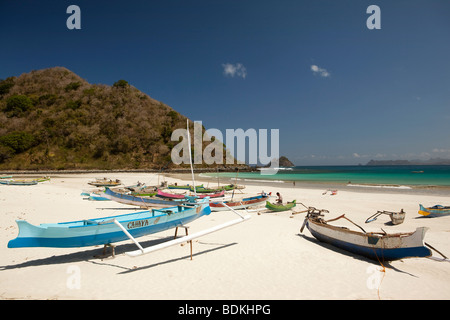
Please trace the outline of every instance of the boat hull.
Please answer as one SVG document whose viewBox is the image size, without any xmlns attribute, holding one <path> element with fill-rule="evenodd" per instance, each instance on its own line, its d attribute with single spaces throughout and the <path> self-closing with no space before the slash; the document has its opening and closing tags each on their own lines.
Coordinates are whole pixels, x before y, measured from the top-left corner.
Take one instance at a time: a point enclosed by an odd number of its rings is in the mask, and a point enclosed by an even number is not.
<svg viewBox="0 0 450 320">
<path fill-rule="evenodd" d="M 388 235 L 390 236 L 368 233 L 366 234 L 349 230 L 345 228 L 336 227 L 325 224 L 318 223 L 309 219 L 307 222 L 307 227 L 311 234 L 320 241 L 327 243 L 344 250 L 378 261 L 389 261 L 414 257 L 427 257 L 432 255 L 432 251 L 423 245 L 423 239 L 427 228 L 417 228 L 415 232 L 404 234 Z"/>
<path fill-rule="evenodd" d="M 251 207 L 258 206 L 264 204 L 270 196 L 266 196 L 262 195 L 261 196 L 257 196 L 243 199 L 238 201 L 234 201 L 214 202 L 210 203 L 211 210 L 214 211 L 225 211 L 230 210 L 229 207 L 235 210 L 240 209 L 245 209 Z M 227 206 L 223 205 L 224 202 Z"/>
<path fill-rule="evenodd" d="M 168 189 L 176 189 L 189 190 L 193 187 L 190 185 L 168 185 Z M 196 188 L 203 188 L 203 185 L 199 185 L 201 186 L 196 186 Z"/>
<path fill-rule="evenodd" d="M 54 247 L 63 248 L 92 246 L 113 243 L 129 239 L 126 234 L 111 220 L 115 219 L 135 238 L 167 230 L 175 227 L 184 225 L 204 215 L 208 215 L 211 211 L 207 202 L 203 204 L 196 205 L 191 208 L 180 206 L 158 210 L 154 209 L 136 213 L 95 219 L 53 224 L 43 224 L 36 226 L 22 220 L 16 220 L 19 228 L 19 234 L 17 238 L 9 241 L 8 248 L 32 247 Z"/>
<path fill-rule="evenodd" d="M 162 198 L 175 199 L 185 199 L 186 197 L 186 195 L 182 194 L 178 194 L 166 193 L 158 189 L 157 192 L 157 196 Z M 222 197 L 225 195 L 225 191 L 223 190 L 220 192 L 219 192 L 211 194 L 201 194 L 196 196 L 199 198 L 203 198 L 208 197 L 213 198 L 218 197 Z"/>
<path fill-rule="evenodd" d="M 445 216 L 450 215 L 450 207 L 438 206 L 431 207 L 427 208 L 424 207 L 420 204 L 419 206 L 420 208 L 418 213 L 424 216 L 429 217 L 434 217 Z"/>
<path fill-rule="evenodd" d="M 7 185 L 24 186 L 37 185 L 38 183 L 38 181 L 37 180 L 27 181 L 17 181 L 11 180 L 1 181 L 0 179 L 0 184 Z"/>
<path fill-rule="evenodd" d="M 293 200 L 293 202 L 288 203 L 285 205 L 278 205 L 271 203 L 268 200 L 266 203 L 266 208 L 273 211 L 280 212 L 289 210 L 296 206 L 296 200 Z"/>
<path fill-rule="evenodd" d="M 111 201 L 110 199 L 102 196 L 102 195 L 95 193 L 90 193 L 88 199 L 94 201 Z"/>
<path fill-rule="evenodd" d="M 116 192 L 107 187 L 103 195 L 104 196 L 109 199 L 117 202 L 130 205 L 143 206 L 174 206 L 183 203 L 184 199 L 175 200 L 171 200 L 159 198 L 153 198 L 141 196 L 138 196 Z"/>
</svg>

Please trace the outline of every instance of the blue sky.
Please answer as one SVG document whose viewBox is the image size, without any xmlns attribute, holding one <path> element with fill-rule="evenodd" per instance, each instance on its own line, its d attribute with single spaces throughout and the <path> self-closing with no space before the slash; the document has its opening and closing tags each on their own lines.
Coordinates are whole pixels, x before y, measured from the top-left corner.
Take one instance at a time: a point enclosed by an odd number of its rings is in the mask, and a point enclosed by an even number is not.
<svg viewBox="0 0 450 320">
<path fill-rule="evenodd" d="M 199 1 L 135 1 L 39 0 L 0 1 L 0 78 L 55 66 L 64 66 L 91 83 L 112 84 L 121 78 L 152 97 L 169 105 L 192 120 L 201 120 L 206 128 L 229 129 L 280 129 L 280 155 L 285 155 L 297 165 L 352 164 L 365 163 L 371 159 L 407 159 L 450 158 L 450 1 L 398 1 L 329 0 L 293 1 Z M 81 30 L 68 30 L 66 8 L 73 3 L 81 8 Z M 381 30 L 369 30 L 366 25 L 368 5 L 377 4 L 381 10 Z"/>
</svg>

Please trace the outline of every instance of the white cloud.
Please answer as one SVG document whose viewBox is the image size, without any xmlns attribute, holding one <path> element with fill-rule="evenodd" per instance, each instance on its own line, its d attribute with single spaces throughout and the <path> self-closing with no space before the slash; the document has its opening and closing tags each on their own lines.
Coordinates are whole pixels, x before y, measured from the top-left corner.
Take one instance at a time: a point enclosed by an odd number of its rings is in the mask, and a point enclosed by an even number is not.
<svg viewBox="0 0 450 320">
<path fill-rule="evenodd" d="M 432 152 L 437 153 L 446 153 L 450 152 L 450 150 L 448 149 L 444 149 L 434 148 L 432 151 Z"/>
<path fill-rule="evenodd" d="M 225 76 L 229 76 L 233 77 L 238 76 L 236 77 L 241 77 L 244 79 L 245 79 L 247 75 L 247 71 L 245 67 L 240 63 L 233 64 L 229 63 L 224 63 L 226 64 L 222 64 L 222 65 L 224 69 L 223 73 Z"/>
<path fill-rule="evenodd" d="M 315 75 L 318 75 L 325 78 L 330 76 L 330 74 L 327 70 L 316 65 L 311 65 L 311 69 Z"/>
<path fill-rule="evenodd" d="M 353 153 L 352 156 L 354 158 L 368 158 L 373 156 L 366 154 L 365 154 Z"/>
<path fill-rule="evenodd" d="M 375 156 L 375 158 L 386 158 L 386 154 L 377 153 Z"/>
</svg>

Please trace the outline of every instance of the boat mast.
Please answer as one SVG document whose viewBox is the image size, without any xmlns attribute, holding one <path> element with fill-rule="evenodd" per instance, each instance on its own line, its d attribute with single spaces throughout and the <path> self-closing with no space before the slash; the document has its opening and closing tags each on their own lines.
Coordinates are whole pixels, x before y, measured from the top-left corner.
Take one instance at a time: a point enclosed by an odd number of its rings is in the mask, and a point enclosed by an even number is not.
<svg viewBox="0 0 450 320">
<path fill-rule="evenodd" d="M 191 145 L 189 127 L 189 121 L 187 118 L 187 131 L 188 147 L 191 171 L 193 187 L 194 191 L 194 196 L 197 196 L 196 191 L 194 175 L 193 168 L 191 150 Z"/>
</svg>

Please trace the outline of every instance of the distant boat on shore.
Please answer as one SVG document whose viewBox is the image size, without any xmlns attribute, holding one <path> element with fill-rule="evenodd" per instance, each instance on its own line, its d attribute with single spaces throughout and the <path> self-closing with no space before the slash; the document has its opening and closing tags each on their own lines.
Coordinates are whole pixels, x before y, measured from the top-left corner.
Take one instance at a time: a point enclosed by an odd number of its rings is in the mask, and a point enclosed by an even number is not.
<svg viewBox="0 0 450 320">
<path fill-rule="evenodd" d="M 118 179 L 112 179 L 104 178 L 98 179 L 98 177 L 95 181 L 91 181 L 87 183 L 90 185 L 92 185 L 98 187 L 111 187 L 118 186 L 122 184 L 120 180 Z"/>
<path fill-rule="evenodd" d="M 419 206 L 419 211 L 418 213 L 424 216 L 429 217 L 436 217 L 450 215 L 450 206 L 448 206 L 436 205 L 432 207 L 424 207 L 421 203 Z"/>
</svg>

